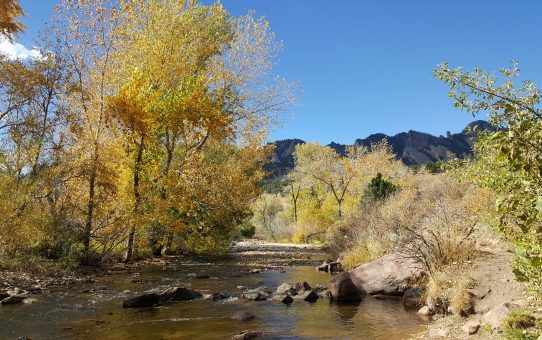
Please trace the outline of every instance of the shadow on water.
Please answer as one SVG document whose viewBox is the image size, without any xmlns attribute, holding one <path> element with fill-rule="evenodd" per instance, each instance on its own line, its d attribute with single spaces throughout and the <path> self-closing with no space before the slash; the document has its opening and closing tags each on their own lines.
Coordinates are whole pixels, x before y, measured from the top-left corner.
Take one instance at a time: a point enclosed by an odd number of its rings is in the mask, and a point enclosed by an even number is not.
<svg viewBox="0 0 542 340">
<path fill-rule="evenodd" d="M 39 295 L 34 303 L 15 306 L 4 306 L 0 308 L 0 338 L 15 338 L 19 336 L 27 336 L 38 339 L 226 339 L 244 330 L 254 330 L 262 332 L 264 339 L 402 339 L 418 331 L 423 322 L 411 311 L 406 311 L 399 300 L 379 300 L 367 298 L 357 303 L 339 303 L 321 299 L 313 303 L 296 301 L 290 305 L 266 301 L 246 301 L 234 298 L 219 302 L 199 301 L 167 303 L 157 308 L 141 309 L 121 309 L 122 301 L 127 297 L 149 290 L 159 290 L 172 285 L 188 285 L 197 290 L 208 293 L 221 292 L 234 296 L 239 294 L 238 285 L 252 288 L 264 285 L 274 289 L 283 282 L 307 281 L 311 284 L 328 284 L 330 275 L 320 272 L 309 266 L 289 267 L 283 274 L 274 269 L 251 275 L 243 274 L 244 268 L 227 260 L 213 262 L 206 260 L 202 261 L 178 262 L 170 269 L 154 268 L 140 269 L 139 273 L 124 273 L 100 277 L 96 283 L 57 288 L 55 293 Z M 231 316 L 238 311 L 247 311 L 257 316 L 253 321 L 242 323 L 232 321 Z M 196 279 L 203 274 L 209 278 Z"/>
</svg>

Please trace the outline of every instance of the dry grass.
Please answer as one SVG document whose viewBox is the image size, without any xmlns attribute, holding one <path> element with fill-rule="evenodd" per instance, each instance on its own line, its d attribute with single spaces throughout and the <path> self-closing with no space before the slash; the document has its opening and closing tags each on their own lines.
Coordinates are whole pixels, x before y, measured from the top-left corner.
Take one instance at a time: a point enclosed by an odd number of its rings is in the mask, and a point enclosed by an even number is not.
<svg viewBox="0 0 542 340">
<path fill-rule="evenodd" d="M 469 293 L 468 290 L 471 280 L 464 275 L 450 274 L 444 272 L 440 272 L 431 278 L 430 278 L 425 295 L 426 303 L 433 312 L 441 314 L 451 314 L 459 316 L 465 316 L 472 313 L 473 304 L 472 297 Z"/>
<path fill-rule="evenodd" d="M 472 235 L 479 223 L 491 208 L 491 197 L 465 182 L 461 182 L 443 174 L 436 175 L 424 173 L 411 174 L 406 178 L 401 179 L 401 191 L 380 203 L 362 205 L 357 213 L 338 223 L 334 242 L 338 248 L 348 248 L 346 255 L 347 267 L 353 267 L 373 259 L 388 251 L 409 249 L 411 256 L 418 258 L 423 262 L 430 276 L 442 270 L 451 263 L 466 261 L 475 255 L 474 242 Z"/>
</svg>

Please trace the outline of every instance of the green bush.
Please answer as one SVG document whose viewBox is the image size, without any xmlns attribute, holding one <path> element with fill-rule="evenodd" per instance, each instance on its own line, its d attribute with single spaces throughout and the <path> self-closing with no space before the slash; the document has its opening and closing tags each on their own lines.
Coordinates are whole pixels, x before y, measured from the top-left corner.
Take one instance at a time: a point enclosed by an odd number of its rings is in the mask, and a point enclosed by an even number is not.
<svg viewBox="0 0 542 340">
<path fill-rule="evenodd" d="M 370 201 L 379 201 L 385 199 L 392 194 L 396 192 L 399 188 L 391 182 L 384 179 L 381 173 L 377 173 L 376 177 L 372 178 L 365 192 L 365 197 Z"/>
<path fill-rule="evenodd" d="M 239 231 L 242 236 L 248 238 L 250 238 L 254 236 L 256 231 L 256 227 L 248 220 L 244 222 L 239 226 Z"/>
</svg>

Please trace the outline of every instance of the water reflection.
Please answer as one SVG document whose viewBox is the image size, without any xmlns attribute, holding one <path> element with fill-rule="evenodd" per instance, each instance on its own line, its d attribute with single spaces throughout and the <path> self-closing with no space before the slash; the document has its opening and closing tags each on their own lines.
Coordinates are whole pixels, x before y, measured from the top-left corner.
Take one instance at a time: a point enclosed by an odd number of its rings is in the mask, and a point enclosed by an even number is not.
<svg viewBox="0 0 542 340">
<path fill-rule="evenodd" d="M 348 302 L 339 303 L 321 299 L 313 303 L 297 301 L 290 305 L 266 301 L 258 302 L 233 299 L 218 302 L 200 301 L 168 303 L 158 308 L 135 310 L 121 308 L 122 301 L 126 296 L 152 289 L 161 289 L 176 283 L 187 285 L 204 292 L 221 292 L 236 296 L 239 292 L 237 285 L 252 288 L 262 285 L 274 288 L 284 282 L 306 281 L 312 284 L 327 284 L 330 278 L 328 274 L 316 271 L 313 267 L 291 267 L 284 273 L 272 270 L 252 275 L 240 275 L 240 268 L 225 261 L 210 264 L 194 263 L 178 263 L 175 270 L 149 269 L 141 270 L 137 276 L 127 273 L 103 277 L 95 284 L 83 284 L 65 288 L 61 293 L 39 296 L 37 302 L 28 305 L 0 307 L 0 338 L 15 338 L 22 335 L 43 339 L 223 339 L 247 329 L 261 331 L 267 339 L 401 339 L 418 331 L 422 321 L 413 312 L 405 311 L 400 301 L 368 298 L 356 303 Z M 247 323 L 234 322 L 230 317 L 241 309 L 256 315 L 255 320 Z M 87 293 L 81 292 L 104 285 L 108 290 Z M 196 279 L 197 275 L 209 275 L 209 279 Z"/>
</svg>

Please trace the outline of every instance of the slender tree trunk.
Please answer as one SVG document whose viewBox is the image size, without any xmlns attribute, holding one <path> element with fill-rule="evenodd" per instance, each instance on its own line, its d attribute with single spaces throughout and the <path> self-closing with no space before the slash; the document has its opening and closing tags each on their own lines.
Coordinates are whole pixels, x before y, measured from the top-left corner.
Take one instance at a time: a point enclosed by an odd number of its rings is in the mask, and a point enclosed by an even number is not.
<svg viewBox="0 0 542 340">
<path fill-rule="evenodd" d="M 86 221 L 83 238 L 83 242 L 86 254 L 88 254 L 92 229 L 93 215 L 95 203 L 95 190 L 97 171 L 98 154 L 99 148 L 98 143 L 95 143 L 94 148 L 94 153 L 92 159 L 93 163 L 91 172 L 89 180 L 89 194 L 87 208 L 87 212 Z"/>
<path fill-rule="evenodd" d="M 143 137 L 141 137 L 140 142 L 138 146 L 137 156 L 136 157 L 133 177 L 134 183 L 133 182 L 134 200 L 134 215 L 137 215 L 139 207 L 140 199 L 139 185 L 141 165 L 142 158 L 144 146 L 143 143 Z M 135 238 L 136 228 L 135 224 L 132 224 L 130 230 L 127 242 L 127 247 L 124 262 L 130 262 L 132 259 L 134 251 L 134 242 Z"/>
<path fill-rule="evenodd" d="M 338 216 L 339 220 L 342 219 L 342 200 L 338 201 Z"/>
<path fill-rule="evenodd" d="M 294 198 L 293 200 L 294 216 L 294 222 L 296 226 L 297 224 L 297 219 L 298 221 L 297 214 L 297 198 Z"/>
<path fill-rule="evenodd" d="M 163 250 L 163 254 L 166 255 L 170 255 L 171 253 L 173 238 L 173 234 L 172 232 L 168 232 L 166 238 L 166 244 Z"/>
</svg>

